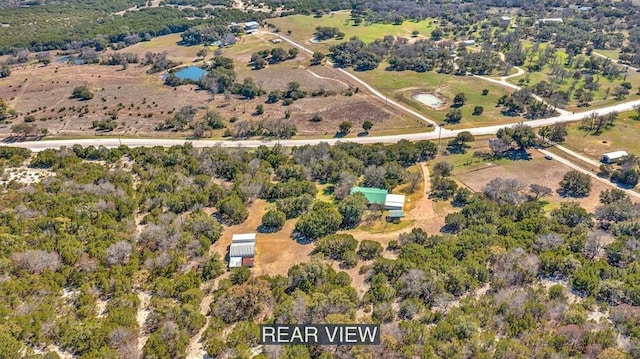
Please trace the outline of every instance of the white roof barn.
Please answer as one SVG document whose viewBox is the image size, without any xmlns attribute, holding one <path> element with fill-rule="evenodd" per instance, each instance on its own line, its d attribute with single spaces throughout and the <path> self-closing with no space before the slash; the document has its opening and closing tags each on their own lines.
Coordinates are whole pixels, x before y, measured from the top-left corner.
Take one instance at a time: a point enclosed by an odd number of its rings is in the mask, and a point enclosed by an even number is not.
<svg viewBox="0 0 640 359">
<path fill-rule="evenodd" d="M 233 234 L 232 239 L 232 243 L 244 243 L 251 242 L 255 243 L 256 239 L 256 233 L 247 233 L 245 234 Z"/>
<path fill-rule="evenodd" d="M 384 208 L 387 209 L 397 209 L 402 210 L 404 206 L 405 199 L 405 195 L 389 194 L 387 194 L 385 200 Z"/>
<path fill-rule="evenodd" d="M 253 259 L 255 255 L 256 237 L 256 233 L 247 233 L 245 234 L 234 234 L 232 237 L 232 241 L 229 250 L 229 267 L 232 268 L 248 265 L 253 267 Z"/>
<path fill-rule="evenodd" d="M 229 258 L 236 257 L 250 257 L 255 255 L 255 243 L 231 243 L 229 251 Z"/>
<path fill-rule="evenodd" d="M 613 152 L 605 153 L 602 158 L 601 161 L 605 163 L 611 163 L 617 161 L 626 157 L 629 155 L 626 151 L 615 151 Z"/>
</svg>

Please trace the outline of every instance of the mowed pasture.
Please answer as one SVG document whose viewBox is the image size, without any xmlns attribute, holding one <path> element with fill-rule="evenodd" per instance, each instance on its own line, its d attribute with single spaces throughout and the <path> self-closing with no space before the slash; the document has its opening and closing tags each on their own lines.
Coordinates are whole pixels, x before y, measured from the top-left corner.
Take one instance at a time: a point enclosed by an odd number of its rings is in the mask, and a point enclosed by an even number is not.
<svg viewBox="0 0 640 359">
<path fill-rule="evenodd" d="M 115 52 L 134 53 L 143 58 L 147 52 L 156 53 L 167 52 L 168 58 L 173 61 L 185 64 L 189 64 L 197 62 L 197 52 L 201 49 L 206 47 L 202 45 L 190 46 L 180 45 L 181 38 L 180 34 L 171 34 L 153 38 L 149 41 L 141 42 L 117 51 Z M 216 47 L 212 47 L 207 48 L 210 50 L 209 56 L 211 56 Z"/>
<path fill-rule="evenodd" d="M 286 110 L 290 111 L 291 119 L 298 129 L 298 137 L 332 138 L 338 130 L 341 121 L 351 121 L 354 129 L 346 136 L 357 136 L 364 121 L 371 121 L 374 125 L 368 135 L 382 135 L 429 131 L 423 122 L 409 117 L 371 95 L 362 92 L 354 93 L 356 87 L 351 79 L 328 66 L 308 66 L 308 55 L 301 51 L 297 58 L 254 71 L 249 64 L 252 52 L 275 47 L 290 48 L 284 42 L 277 44 L 270 42 L 274 35 L 266 33 L 242 37 L 237 45 L 222 49 L 223 55 L 234 59 L 238 83 L 250 76 L 264 91 L 285 90 L 290 82 L 298 82 L 308 96 L 285 107 L 282 103 L 266 104 L 266 94 L 251 100 L 244 99 L 237 95 L 226 96 L 199 90 L 193 85 L 183 85 L 174 89 L 163 84 L 162 73 L 147 74 L 148 67 L 133 63 L 123 70 L 121 66 L 77 65 L 54 63 L 47 66 L 33 64 L 12 68 L 12 75 L 0 80 L 0 97 L 19 113 L 18 118 L 0 126 L 0 134 L 11 135 L 11 126 L 23 122 L 26 116 L 32 116 L 38 128 L 47 128 L 51 136 L 85 136 L 98 134 L 92 127 L 92 121 L 101 121 L 117 113 L 117 127 L 111 132 L 99 134 L 117 136 L 148 136 L 191 137 L 191 131 L 174 132 L 170 131 L 159 132 L 154 130 L 158 124 L 173 116 L 173 112 L 184 106 L 191 105 L 198 109 L 197 118 L 209 110 L 216 110 L 227 119 L 259 121 L 267 119 L 284 118 Z M 176 45 L 180 35 L 167 35 L 120 51 L 137 53 L 142 57 L 147 52 L 162 52 L 168 49 L 168 59 L 186 65 L 202 63 L 195 54 L 200 47 L 187 47 Z M 95 94 L 93 99 L 85 101 L 70 98 L 75 86 L 86 86 Z M 222 138 L 224 129 L 206 133 L 208 138 Z M 308 121 L 317 114 L 324 119 L 320 122 L 313 123 Z M 255 115 L 257 105 L 264 105 L 264 114 Z M 311 93 L 325 91 L 328 95 L 312 97 Z"/>
<path fill-rule="evenodd" d="M 633 119 L 637 115 L 636 111 L 627 111 L 619 114 L 619 119 L 615 121 L 614 126 L 604 129 L 600 134 L 594 135 L 580 129 L 581 123 L 579 122 L 573 123 L 568 126 L 568 135 L 562 145 L 577 152 L 583 153 L 597 161 L 601 158 L 604 153 L 620 150 L 624 150 L 632 154 L 640 155 L 640 125 L 640 121 Z"/>
<path fill-rule="evenodd" d="M 456 124 L 447 124 L 446 128 L 466 128 L 480 126 L 510 123 L 523 120 L 523 117 L 504 116 L 501 112 L 501 108 L 496 106 L 498 99 L 503 95 L 513 93 L 512 89 L 471 76 L 459 76 L 429 72 L 419 73 L 412 71 L 397 72 L 384 70 L 385 66 L 384 62 L 376 70 L 361 72 L 352 71 L 353 73 L 388 96 L 405 103 L 424 114 L 431 119 L 440 123 L 444 121 L 446 114 L 450 111 L 454 96 L 462 91 L 467 99 L 463 106 L 459 108 L 462 113 L 462 120 Z M 444 105 L 436 110 L 411 98 L 416 93 L 432 93 L 444 101 Z M 482 106 L 484 112 L 480 115 L 472 115 L 475 106 Z M 488 95 L 482 95 L 483 88 L 489 90 Z"/>
<path fill-rule="evenodd" d="M 330 46 L 346 41 L 355 35 L 366 43 L 370 43 L 377 39 L 382 39 L 385 35 L 389 35 L 405 37 L 411 37 L 414 30 L 419 32 L 418 38 L 430 37 L 431 32 L 435 29 L 435 25 L 431 19 L 427 19 L 419 22 L 405 21 L 399 25 L 377 23 L 373 24 L 368 24 L 363 22 L 356 27 L 350 19 L 350 11 L 339 11 L 320 17 L 301 15 L 296 15 L 267 20 L 267 23 L 272 24 L 278 28 L 282 34 L 286 34 L 291 31 L 290 37 L 295 41 L 316 50 L 326 52 Z M 319 43 L 312 43 L 310 40 L 314 38 L 315 29 L 319 26 L 326 27 L 336 27 L 342 31 L 345 35 L 343 40 L 330 39 Z"/>
</svg>

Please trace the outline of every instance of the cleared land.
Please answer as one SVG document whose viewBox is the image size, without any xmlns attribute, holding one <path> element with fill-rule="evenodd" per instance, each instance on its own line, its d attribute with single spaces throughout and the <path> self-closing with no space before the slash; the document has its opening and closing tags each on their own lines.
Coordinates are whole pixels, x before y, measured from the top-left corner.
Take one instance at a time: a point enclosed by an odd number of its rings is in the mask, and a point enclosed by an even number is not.
<svg viewBox="0 0 640 359">
<path fill-rule="evenodd" d="M 392 97 L 409 105 L 437 122 L 443 122 L 456 94 L 461 92 L 465 94 L 467 101 L 460 109 L 462 113 L 462 120 L 456 124 L 447 124 L 446 128 L 466 128 L 494 124 L 510 123 L 524 118 L 501 115 L 501 108 L 495 106 L 501 95 L 513 93 L 512 89 L 469 76 L 459 76 L 429 72 L 419 73 L 411 71 L 396 72 L 384 70 L 385 65 L 381 64 L 377 69 L 370 71 L 353 73 L 376 88 L 387 96 Z M 413 99 L 411 96 L 418 93 L 430 93 L 435 95 L 446 103 L 441 107 L 434 109 Z M 484 111 L 480 116 L 472 115 L 474 106 L 482 106 Z M 488 89 L 489 93 L 485 96 L 481 95 L 483 89 Z"/>
<path fill-rule="evenodd" d="M 310 261 L 310 255 L 314 248 L 313 244 L 300 244 L 290 237 L 290 235 L 294 228 L 296 220 L 288 220 L 281 231 L 273 233 L 259 233 L 256 243 L 256 248 L 255 265 L 252 271 L 255 275 L 260 275 L 264 274 L 273 275 L 286 275 L 289 268 L 293 265 Z M 228 255 L 228 249 L 231 243 L 231 238 L 233 234 L 242 233 L 255 233 L 260 225 L 262 216 L 273 206 L 263 200 L 257 200 L 248 208 L 249 216 L 247 220 L 241 224 L 233 226 L 226 227 L 221 238 L 211 247 L 211 252 L 220 254 L 223 259 Z"/>
<path fill-rule="evenodd" d="M 25 115 L 31 115 L 37 120 L 33 123 L 40 128 L 47 128 L 50 134 L 59 135 L 79 135 L 96 133 L 91 127 L 92 121 L 106 119 L 114 110 L 117 114 L 117 122 L 118 126 L 114 132 L 123 135 L 160 135 L 152 130 L 157 124 L 171 116 L 170 112 L 185 105 L 208 106 L 211 96 L 203 91 L 197 91 L 195 86 L 182 86 L 175 89 L 165 86 L 159 74 L 150 75 L 145 72 L 147 68 L 132 64 L 124 71 L 119 67 L 92 65 L 51 64 L 45 67 L 36 64 L 13 69 L 11 76 L 0 80 L 0 97 L 8 100 L 9 106 L 17 111 L 21 116 L 11 124 L 0 125 L 0 133 L 7 135 L 11 132 L 10 125 L 22 122 Z M 88 86 L 94 93 L 94 99 L 84 101 L 70 98 L 75 86 Z M 162 135 L 172 135 L 167 132 Z"/>
<path fill-rule="evenodd" d="M 10 107 L 19 113 L 18 118 L 0 126 L 0 134 L 11 135 L 11 126 L 22 122 L 27 115 L 33 116 L 38 127 L 48 129 L 52 136 L 84 136 L 96 134 L 91 122 L 103 120 L 117 112 L 117 128 L 102 135 L 121 136 L 188 137 L 192 132 L 158 132 L 153 129 L 160 123 L 173 116 L 173 112 L 183 106 L 191 105 L 199 109 L 201 114 L 208 109 L 214 109 L 227 118 L 257 121 L 265 119 L 283 118 L 286 110 L 291 111 L 291 120 L 298 129 L 298 137 L 332 138 L 338 130 L 341 121 L 351 121 L 354 129 L 346 136 L 357 136 L 361 130 L 362 122 L 369 121 L 374 124 L 369 136 L 430 131 L 423 123 L 401 113 L 367 93 L 357 93 L 347 97 L 352 87 L 348 78 L 327 66 L 304 67 L 309 58 L 302 50 L 296 59 L 269 66 L 261 70 L 253 70 L 248 63 L 253 52 L 274 47 L 290 48 L 284 43 L 274 44 L 269 41 L 276 36 L 265 33 L 243 37 L 237 45 L 223 49 L 223 55 L 234 59 L 239 82 L 250 76 L 264 91 L 285 90 L 289 82 L 298 82 L 309 95 L 287 107 L 280 102 L 266 105 L 266 95 L 249 100 L 234 96 L 213 95 L 190 84 L 174 88 L 163 85 L 162 73 L 146 74 L 147 67 L 132 63 L 124 71 L 120 66 L 74 65 L 63 63 L 53 63 L 47 66 L 35 64 L 12 68 L 12 75 L 0 80 L 0 98 L 6 99 Z M 168 52 L 169 59 L 186 65 L 200 63 L 195 54 L 201 47 L 186 47 L 178 45 L 179 35 L 168 35 L 121 50 L 136 53 L 143 57 L 146 52 Z M 94 93 L 94 99 L 84 101 L 70 98 L 75 86 L 88 86 Z M 209 138 L 222 138 L 223 129 L 208 132 Z M 253 114 L 260 103 L 264 106 L 264 113 L 259 116 Z M 328 96 L 311 97 L 312 92 L 327 91 Z M 314 123 L 308 121 L 317 113 L 324 121 Z"/>
<path fill-rule="evenodd" d="M 532 149 L 528 149 L 529 159 L 514 160 L 504 159 L 486 161 L 479 158 L 473 157 L 472 153 L 477 150 L 488 151 L 487 138 L 477 138 L 472 147 L 465 155 L 453 155 L 447 156 L 442 159 L 454 164 L 454 176 L 466 187 L 476 192 L 481 192 L 484 186 L 494 178 L 500 178 L 504 179 L 513 178 L 520 180 L 528 186 L 534 183 L 551 188 L 553 192 L 551 196 L 542 198 L 550 203 L 544 208 L 550 210 L 559 206 L 560 202 L 567 201 L 576 201 L 591 213 L 599 203 L 599 192 L 612 188 L 598 181 L 592 180 L 592 190 L 588 197 L 580 198 L 562 197 L 556 192 L 558 185 L 565 173 L 572 169 L 557 161 L 545 159 L 541 153 Z"/>
</svg>

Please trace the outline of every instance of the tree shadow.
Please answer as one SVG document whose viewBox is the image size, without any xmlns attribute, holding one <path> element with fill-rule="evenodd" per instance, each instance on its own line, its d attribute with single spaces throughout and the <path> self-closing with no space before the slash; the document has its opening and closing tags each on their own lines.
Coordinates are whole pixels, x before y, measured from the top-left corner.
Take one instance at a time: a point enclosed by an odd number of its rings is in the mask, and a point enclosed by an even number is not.
<svg viewBox="0 0 640 359">
<path fill-rule="evenodd" d="M 296 243 L 304 245 L 308 245 L 314 242 L 297 231 L 294 230 L 291 234 L 290 237 L 296 241 Z"/>
<path fill-rule="evenodd" d="M 517 150 L 511 150 L 505 153 L 503 157 L 508 159 L 511 160 L 517 161 L 518 160 L 524 160 L 528 161 L 532 159 L 532 157 L 530 153 L 529 153 L 524 149 L 519 149 Z"/>
<path fill-rule="evenodd" d="M 561 188 L 560 188 L 556 190 L 556 192 L 557 194 L 564 198 L 573 198 L 575 199 L 584 198 L 588 197 L 588 193 L 587 195 L 572 193 L 569 191 L 564 190 Z"/>
<path fill-rule="evenodd" d="M 343 138 L 348 134 L 345 132 L 336 132 L 333 137 L 336 138 Z"/>
<path fill-rule="evenodd" d="M 260 224 L 256 229 L 257 232 L 266 234 L 275 233 L 281 230 L 283 228 L 274 228 L 266 226 L 265 226 L 262 224 Z"/>
</svg>

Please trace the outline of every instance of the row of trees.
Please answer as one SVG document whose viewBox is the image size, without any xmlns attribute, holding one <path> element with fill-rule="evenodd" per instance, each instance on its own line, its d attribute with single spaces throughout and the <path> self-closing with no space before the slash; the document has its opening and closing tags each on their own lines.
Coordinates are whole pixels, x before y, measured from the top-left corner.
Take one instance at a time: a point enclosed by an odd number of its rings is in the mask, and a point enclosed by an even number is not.
<svg viewBox="0 0 640 359">
<path fill-rule="evenodd" d="M 298 48 L 290 48 L 288 51 L 282 48 L 277 47 L 270 50 L 265 50 L 253 53 L 251 57 L 250 62 L 256 70 L 264 68 L 269 64 L 277 64 L 286 60 L 295 59 L 298 53 Z"/>
</svg>

